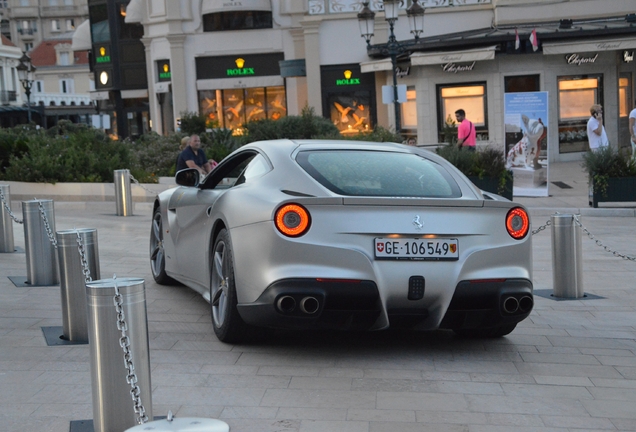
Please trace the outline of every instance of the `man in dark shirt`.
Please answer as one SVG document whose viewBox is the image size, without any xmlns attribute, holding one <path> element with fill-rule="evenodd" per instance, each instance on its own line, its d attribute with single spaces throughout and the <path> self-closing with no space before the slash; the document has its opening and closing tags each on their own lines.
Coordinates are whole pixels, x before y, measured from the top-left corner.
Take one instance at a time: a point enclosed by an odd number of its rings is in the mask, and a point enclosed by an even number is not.
<svg viewBox="0 0 636 432">
<path fill-rule="evenodd" d="M 177 163 L 177 171 L 188 168 L 196 168 L 203 175 L 208 173 L 218 164 L 214 161 L 208 161 L 204 152 L 201 148 L 201 143 L 199 135 L 192 135 L 189 140 L 188 144 L 180 154 Z"/>
</svg>

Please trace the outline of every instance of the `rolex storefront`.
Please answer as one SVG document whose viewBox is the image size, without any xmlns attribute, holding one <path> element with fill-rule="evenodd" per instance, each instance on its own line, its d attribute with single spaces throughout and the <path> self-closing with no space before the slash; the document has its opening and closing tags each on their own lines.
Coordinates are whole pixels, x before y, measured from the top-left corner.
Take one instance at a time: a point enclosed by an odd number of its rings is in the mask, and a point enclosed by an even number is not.
<svg viewBox="0 0 636 432">
<path fill-rule="evenodd" d="M 206 116 L 209 127 L 221 127 L 238 131 L 247 123 L 263 119 L 277 120 L 287 115 L 287 108 L 284 78 L 280 74 L 279 61 L 284 60 L 284 53 L 272 53 L 268 54 L 254 54 L 223 56 L 200 57 L 196 58 L 197 89 L 200 113 Z"/>
</svg>

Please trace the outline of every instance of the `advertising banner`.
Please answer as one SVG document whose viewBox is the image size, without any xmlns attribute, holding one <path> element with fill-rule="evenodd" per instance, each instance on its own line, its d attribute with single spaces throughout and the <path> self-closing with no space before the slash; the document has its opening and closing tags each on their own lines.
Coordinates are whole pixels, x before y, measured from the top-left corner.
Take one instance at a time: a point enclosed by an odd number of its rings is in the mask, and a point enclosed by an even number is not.
<svg viewBox="0 0 636 432">
<path fill-rule="evenodd" d="M 548 152 L 548 92 L 524 92 L 520 93 L 504 93 L 505 152 L 507 168 L 513 171 L 514 177 L 513 196 L 548 196 L 548 179 L 549 175 Z"/>
</svg>

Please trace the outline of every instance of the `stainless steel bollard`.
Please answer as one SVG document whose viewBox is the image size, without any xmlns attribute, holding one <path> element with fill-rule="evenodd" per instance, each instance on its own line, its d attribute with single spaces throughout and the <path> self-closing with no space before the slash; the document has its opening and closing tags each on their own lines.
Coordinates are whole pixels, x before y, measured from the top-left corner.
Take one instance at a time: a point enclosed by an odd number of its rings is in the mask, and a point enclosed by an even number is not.
<svg viewBox="0 0 636 432">
<path fill-rule="evenodd" d="M 132 197 L 130 179 L 130 172 L 127 168 L 122 170 L 115 170 L 114 173 L 115 197 L 116 205 L 116 214 L 119 216 L 130 216 L 133 214 L 132 207 Z"/>
<path fill-rule="evenodd" d="M 13 253 L 15 250 L 13 233 L 12 218 L 0 202 L 0 253 Z M 10 209 L 10 185 L 0 185 L 0 189 L 4 198 Z"/>
<path fill-rule="evenodd" d="M 63 328 L 63 335 L 66 340 L 77 342 L 88 342 L 87 304 L 86 293 L 86 278 L 83 272 L 84 269 L 79 251 L 78 234 L 81 240 L 84 254 L 91 279 L 100 280 L 100 272 L 98 252 L 97 229 L 77 229 L 77 230 L 57 231 L 58 252 Z"/>
<path fill-rule="evenodd" d="M 134 367 L 138 379 L 141 401 L 149 420 L 153 418 L 152 409 L 149 350 L 144 280 L 139 278 L 125 278 L 121 279 L 105 279 L 86 283 L 92 386 L 93 415 L 94 431 L 101 432 L 123 431 L 137 425 L 131 394 L 131 386 L 127 382 L 128 369 L 125 367 L 124 354 L 119 343 L 121 332 L 117 326 L 117 315 L 113 299 L 115 295 L 115 282 L 123 298 L 123 307 Z"/>
<path fill-rule="evenodd" d="M 44 210 L 52 236 L 55 231 L 55 222 L 53 204 L 53 200 L 31 200 L 33 201 L 22 201 L 22 208 L 24 225 L 25 245 L 26 262 L 27 270 L 27 283 L 37 286 L 57 285 L 59 282 L 57 256 L 54 245 L 51 242 L 47 232 L 45 224 L 40 211 L 40 202 Z"/>
<path fill-rule="evenodd" d="M 570 214 L 551 215 L 552 239 L 552 258 L 553 280 L 553 296 L 559 298 L 580 298 L 584 297 L 583 284 L 582 255 L 581 248 L 581 228 L 575 222 L 575 216 Z"/>
</svg>

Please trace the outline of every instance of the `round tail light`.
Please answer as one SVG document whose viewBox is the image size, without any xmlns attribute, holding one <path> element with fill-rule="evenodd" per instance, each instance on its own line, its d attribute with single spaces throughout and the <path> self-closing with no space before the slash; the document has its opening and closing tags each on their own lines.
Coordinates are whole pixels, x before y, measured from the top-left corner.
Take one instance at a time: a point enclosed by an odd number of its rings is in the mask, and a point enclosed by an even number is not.
<svg viewBox="0 0 636 432">
<path fill-rule="evenodd" d="M 305 208 L 297 204 L 285 204 L 276 211 L 275 218 L 275 224 L 277 229 L 284 235 L 290 237 L 296 237 L 304 235 L 309 229 L 311 221 L 309 213 Z"/>
<path fill-rule="evenodd" d="M 509 235 L 515 239 L 519 240 L 524 238 L 527 234 L 529 230 L 529 218 L 527 212 L 523 208 L 519 207 L 515 207 L 510 210 L 507 214 L 506 219 L 506 228 Z"/>
</svg>

